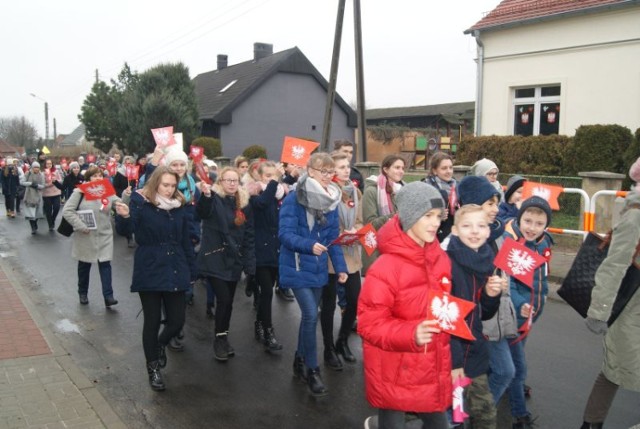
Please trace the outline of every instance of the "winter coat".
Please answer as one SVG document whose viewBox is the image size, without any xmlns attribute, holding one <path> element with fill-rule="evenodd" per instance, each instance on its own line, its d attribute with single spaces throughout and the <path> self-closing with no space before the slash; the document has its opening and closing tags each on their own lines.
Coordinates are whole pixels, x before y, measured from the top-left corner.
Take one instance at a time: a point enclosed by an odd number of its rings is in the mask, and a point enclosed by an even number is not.
<svg viewBox="0 0 640 429">
<path fill-rule="evenodd" d="M 633 261 L 639 267 L 640 257 L 632 261 L 635 250 L 640 238 L 640 209 L 629 209 L 630 205 L 640 204 L 640 193 L 633 191 L 628 193 L 621 218 L 613 230 L 612 238 L 607 256 L 598 269 L 595 278 L 595 286 L 592 291 L 591 304 L 587 314 L 591 317 L 603 321 L 607 321 L 611 314 L 611 310 L 623 278 L 629 266 Z M 602 371 L 607 379 L 625 389 L 640 391 L 640 315 L 640 293 L 636 292 L 615 321 L 609 328 L 604 338 L 604 360 Z"/>
<path fill-rule="evenodd" d="M 452 295 L 477 304 L 465 319 L 475 339 L 471 341 L 452 335 L 451 342 L 452 365 L 454 369 L 463 368 L 466 376 L 474 378 L 487 373 L 489 369 L 489 352 L 487 341 L 484 337 L 482 321 L 492 318 L 497 312 L 500 302 L 500 296 L 492 297 L 486 294 L 485 286 L 493 270 L 494 253 L 486 242 L 477 252 L 465 246 L 458 237 L 452 235 L 447 251 L 451 261 L 452 269 Z"/>
<path fill-rule="evenodd" d="M 371 223 L 374 228 L 378 230 L 394 215 L 397 209 L 395 194 L 391 194 L 392 210 L 393 214 L 387 215 L 380 215 L 378 201 L 378 197 L 377 176 L 371 176 L 365 180 L 365 189 L 362 200 L 363 223 L 367 224 Z M 371 265 L 380 255 L 378 249 L 369 255 L 362 249 L 362 264 L 363 262 L 362 275 L 364 276 Z"/>
<path fill-rule="evenodd" d="M 18 170 L 19 169 L 12 165 L 10 166 L 4 166 L 2 174 L 2 191 L 5 196 L 16 196 L 17 194 L 18 187 L 20 183 L 20 176 Z"/>
<path fill-rule="evenodd" d="M 276 193 L 278 186 L 278 182 L 274 180 L 270 181 L 265 190 L 258 195 L 250 196 L 250 202 L 254 217 L 255 243 L 255 248 L 256 266 L 278 267 L 280 248 L 280 243 L 278 237 L 279 213 L 281 201 L 276 200 Z"/>
<path fill-rule="evenodd" d="M 127 176 L 120 171 L 117 171 L 115 175 L 114 175 L 112 179 L 112 183 L 118 197 L 122 197 L 123 192 L 130 184 L 129 180 L 128 180 Z M 135 183 L 131 186 L 134 187 Z"/>
<path fill-rule="evenodd" d="M 117 197 L 113 196 L 108 198 L 108 204 L 105 209 L 101 210 L 102 205 L 101 200 L 88 200 L 84 197 L 78 206 L 82 192 L 78 187 L 68 199 L 63 208 L 63 217 L 73 226 L 74 232 L 72 236 L 72 257 L 77 260 L 84 262 L 91 263 L 109 261 L 113 259 L 113 232 L 110 213 L 114 203 L 122 201 Z M 87 228 L 76 212 L 78 210 L 92 210 L 96 220 L 97 230 L 90 230 L 87 235 L 82 231 Z"/>
<path fill-rule="evenodd" d="M 62 193 L 64 194 L 65 200 L 68 200 L 76 187 L 80 184 L 84 182 L 84 178 L 81 174 L 75 175 L 71 172 L 63 179 L 62 186 Z"/>
<path fill-rule="evenodd" d="M 515 204 L 510 204 L 504 201 L 499 204 L 499 211 L 496 217 L 501 221 L 506 224 L 511 219 L 517 218 L 519 210 Z"/>
<path fill-rule="evenodd" d="M 442 189 L 437 180 L 435 176 L 430 175 L 421 180 L 437 189 L 440 193 L 447 207 L 447 218 L 442 221 L 438 230 L 437 235 L 438 240 L 441 244 L 450 235 L 454 220 L 454 216 L 451 214 L 449 206 L 449 194 L 446 190 Z M 458 185 L 454 179 L 452 185 L 454 187 Z"/>
<path fill-rule="evenodd" d="M 43 197 L 51 197 L 60 196 L 62 192 L 62 182 L 63 180 L 62 175 L 58 169 L 54 169 L 54 171 L 44 171 L 45 177 L 45 187 L 43 191 Z"/>
<path fill-rule="evenodd" d="M 138 245 L 135 252 L 131 292 L 170 292 L 188 290 L 191 281 L 195 281 L 196 275 L 195 256 L 189 236 L 189 218 L 184 206 L 169 210 L 165 210 L 157 207 L 135 191 L 131 196 L 130 205 L 130 216 L 127 220 L 128 228 L 126 232 L 134 234 L 135 240 Z"/>
<path fill-rule="evenodd" d="M 347 265 L 348 274 L 352 274 L 360 271 L 362 267 L 362 251 L 360 243 L 349 246 L 342 246 L 344 258 Z M 346 210 L 356 210 L 354 227 L 357 231 L 363 227 L 362 202 L 362 195 L 356 186 L 357 198 L 358 204 L 354 207 L 349 207 L 343 200 L 340 204 L 347 207 Z M 340 215 L 340 211 L 338 209 L 340 227 L 339 234 L 343 233 L 345 229 L 344 221 Z M 329 273 L 336 274 L 330 259 L 329 264 Z"/>
<path fill-rule="evenodd" d="M 418 412 L 443 412 L 452 405 L 450 336 L 444 333 L 434 334 L 427 346 L 418 346 L 415 341 L 416 326 L 426 319 L 429 291 L 440 291 L 444 286 L 443 278 L 451 279 L 451 267 L 449 259 L 437 242 L 428 243 L 422 248 L 402 230 L 397 216 L 395 216 L 378 231 L 378 242 L 381 255 L 370 268 L 360 292 L 358 304 L 358 332 L 363 340 L 363 358 L 366 396 L 369 403 L 376 408 Z"/>
<path fill-rule="evenodd" d="M 512 301 L 516 312 L 519 329 L 528 320 L 521 315 L 522 304 L 530 304 L 534 312 L 533 317 L 534 323 L 542 313 L 548 292 L 548 278 L 547 274 L 549 261 L 535 269 L 533 277 L 533 288 L 529 287 L 514 277 L 510 277 L 510 292 Z M 528 248 L 541 255 L 551 251 L 553 240 L 549 234 L 545 231 L 536 241 L 527 241 L 522 243 Z M 509 237 L 517 241 L 524 240 L 517 224 L 517 220 L 513 219 L 506 224 L 504 236 L 505 238 Z"/>
<path fill-rule="evenodd" d="M 218 185 L 213 185 L 211 197 L 201 194 L 196 207 L 197 213 L 202 220 L 202 240 L 200 250 L 197 257 L 197 264 L 198 274 L 207 277 L 213 277 L 228 281 L 239 281 L 242 271 L 251 275 L 255 274 L 254 221 L 248 195 L 244 189 L 238 189 L 237 195 L 240 200 L 240 207 L 246 219 L 240 227 L 233 222 L 236 216 L 236 197 L 225 195 L 223 191 Z"/>
<path fill-rule="evenodd" d="M 195 186 L 195 182 L 189 174 L 186 174 L 180 181 L 178 184 L 178 190 L 185 196 L 187 203 L 185 206 L 189 219 L 190 234 L 190 238 L 194 246 L 201 242 L 201 220 L 196 209 L 196 203 L 199 199 L 200 195 L 199 189 Z M 156 166 L 148 162 L 145 175 L 140 177 L 138 185 L 138 189 L 142 189 L 147 178 L 151 177 L 157 166 Z"/>
<path fill-rule="evenodd" d="M 45 181 L 44 174 L 41 172 L 37 174 L 29 172 L 20 177 L 20 184 L 26 188 L 24 202 L 24 215 L 26 219 L 31 220 L 44 219 L 43 202 L 42 195 L 45 185 L 44 186 Z M 31 187 L 34 176 L 39 176 L 37 180 L 37 188 L 33 188 Z M 35 204 L 31 204 L 27 201 L 33 198 L 37 201 Z"/>
<path fill-rule="evenodd" d="M 328 260 L 329 256 L 337 271 L 346 273 L 347 269 L 342 250 L 340 246 L 329 246 L 339 236 L 339 223 L 337 210 L 332 210 L 325 214 L 326 222 L 323 226 L 316 221 L 310 231 L 309 227 L 306 208 L 299 203 L 296 198 L 297 191 L 292 191 L 284 200 L 280 210 L 279 227 L 280 252 L 279 263 L 279 279 L 281 287 L 292 288 L 317 288 L 322 287 L 328 283 Z M 316 242 L 326 246 L 329 250 L 318 256 L 314 255 L 312 248 Z"/>
</svg>

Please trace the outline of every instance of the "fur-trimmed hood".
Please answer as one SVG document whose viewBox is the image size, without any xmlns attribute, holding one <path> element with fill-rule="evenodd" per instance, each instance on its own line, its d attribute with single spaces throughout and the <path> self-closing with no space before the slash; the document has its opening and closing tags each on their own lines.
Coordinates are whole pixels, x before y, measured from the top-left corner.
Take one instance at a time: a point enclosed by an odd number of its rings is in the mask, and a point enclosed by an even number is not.
<svg viewBox="0 0 640 429">
<path fill-rule="evenodd" d="M 242 187 L 238 187 L 237 195 L 240 201 L 240 208 L 243 209 L 249 204 L 249 193 Z M 217 184 L 214 184 L 211 189 L 215 193 L 222 198 L 224 198 L 227 196 L 224 192 L 221 186 Z"/>
</svg>

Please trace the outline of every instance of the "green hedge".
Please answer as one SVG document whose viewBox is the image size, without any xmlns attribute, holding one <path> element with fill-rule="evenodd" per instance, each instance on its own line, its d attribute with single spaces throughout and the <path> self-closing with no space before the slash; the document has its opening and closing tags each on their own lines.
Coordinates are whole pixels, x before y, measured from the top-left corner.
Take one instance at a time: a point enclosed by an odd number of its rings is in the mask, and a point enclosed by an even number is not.
<svg viewBox="0 0 640 429">
<path fill-rule="evenodd" d="M 252 145 L 245 148 L 241 155 L 251 160 L 260 158 L 267 159 L 267 152 L 265 147 L 260 145 Z"/>
<path fill-rule="evenodd" d="M 213 159 L 213 158 L 222 156 L 222 151 L 221 144 L 220 140 L 210 137 L 198 137 L 192 141 L 192 145 L 197 146 L 203 147 L 204 152 L 208 159 Z"/>
</svg>

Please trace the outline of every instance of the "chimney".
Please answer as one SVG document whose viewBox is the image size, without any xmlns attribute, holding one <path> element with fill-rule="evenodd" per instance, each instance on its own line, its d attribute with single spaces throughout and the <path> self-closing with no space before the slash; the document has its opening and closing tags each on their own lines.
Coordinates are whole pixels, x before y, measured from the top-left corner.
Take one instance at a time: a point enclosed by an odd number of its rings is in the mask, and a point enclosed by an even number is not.
<svg viewBox="0 0 640 429">
<path fill-rule="evenodd" d="M 228 63 L 228 57 L 229 56 L 220 54 L 218 55 L 217 56 L 217 70 L 221 70 L 227 67 Z"/>
<path fill-rule="evenodd" d="M 256 42 L 255 44 L 254 42 L 254 59 L 255 61 L 273 54 L 273 46 L 272 44 L 260 43 Z"/>
</svg>

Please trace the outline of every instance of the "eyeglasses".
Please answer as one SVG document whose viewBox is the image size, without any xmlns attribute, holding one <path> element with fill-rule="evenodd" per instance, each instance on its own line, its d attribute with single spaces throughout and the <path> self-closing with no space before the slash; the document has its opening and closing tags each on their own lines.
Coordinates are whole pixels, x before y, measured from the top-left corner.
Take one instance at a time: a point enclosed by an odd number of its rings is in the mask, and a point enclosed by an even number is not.
<svg viewBox="0 0 640 429">
<path fill-rule="evenodd" d="M 335 174 L 335 170 L 317 169 L 318 168 L 308 167 L 319 172 L 323 177 L 334 176 Z"/>
<path fill-rule="evenodd" d="M 240 181 L 237 179 L 221 179 L 221 181 L 231 185 L 234 184 L 236 184 Z"/>
</svg>

